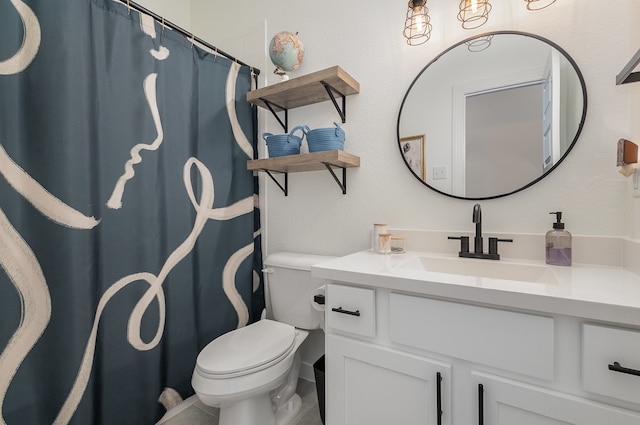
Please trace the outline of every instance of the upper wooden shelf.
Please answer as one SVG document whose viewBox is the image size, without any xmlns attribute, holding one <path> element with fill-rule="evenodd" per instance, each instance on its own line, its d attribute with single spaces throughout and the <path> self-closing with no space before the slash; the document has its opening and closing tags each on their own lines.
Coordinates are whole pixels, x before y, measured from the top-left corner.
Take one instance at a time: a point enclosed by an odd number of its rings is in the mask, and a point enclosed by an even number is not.
<svg viewBox="0 0 640 425">
<path fill-rule="evenodd" d="M 270 103 L 275 110 L 285 110 L 330 100 L 331 96 L 326 88 L 325 83 L 344 97 L 359 93 L 360 87 L 358 82 L 337 65 L 330 68 L 305 75 L 248 92 L 246 100 L 264 108 L 269 108 L 266 102 Z"/>
<path fill-rule="evenodd" d="M 272 171 L 282 173 L 288 173 L 310 171 L 322 170 L 326 168 L 326 164 L 341 168 L 360 167 L 360 158 L 356 156 L 340 150 L 332 150 L 295 155 L 291 155 L 264 159 L 250 160 L 247 163 L 247 170 L 253 170 Z"/>
</svg>

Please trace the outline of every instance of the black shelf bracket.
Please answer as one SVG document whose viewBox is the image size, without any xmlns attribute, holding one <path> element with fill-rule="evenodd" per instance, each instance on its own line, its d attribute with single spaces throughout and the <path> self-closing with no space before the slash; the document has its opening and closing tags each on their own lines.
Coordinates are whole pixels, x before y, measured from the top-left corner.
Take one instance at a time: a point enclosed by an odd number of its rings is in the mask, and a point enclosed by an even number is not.
<svg viewBox="0 0 640 425">
<path fill-rule="evenodd" d="M 284 175 L 284 186 L 274 177 L 270 171 L 271 170 L 263 169 L 263 171 L 267 173 L 267 174 L 277 185 L 283 192 L 284 196 L 288 196 L 288 173 L 283 173 Z"/>
<path fill-rule="evenodd" d="M 342 167 L 326 162 L 322 162 L 323 166 L 324 165 L 341 189 L 343 194 L 347 194 L 347 188 L 346 171 L 346 167 Z M 288 196 L 288 173 L 286 172 L 279 173 L 284 175 L 284 185 L 279 182 L 272 173 L 271 170 L 262 168 L 260 171 L 264 171 L 282 191 L 284 194 L 284 196 Z M 339 179 L 332 167 L 336 167 L 342 169 L 342 180 Z"/>
<path fill-rule="evenodd" d="M 329 84 L 324 81 L 319 81 L 324 87 L 341 119 L 342 123 L 346 123 L 346 96 Z M 271 112 L 272 114 L 285 131 L 288 132 L 288 109 L 282 106 L 276 104 L 264 98 L 259 98 Z M 284 112 L 284 122 L 280 117 L 276 109 Z M 336 96 L 340 97 L 342 102 L 342 106 L 339 105 Z"/>
<path fill-rule="evenodd" d="M 616 85 L 631 83 L 640 81 L 640 72 L 632 72 L 640 63 L 640 49 L 629 62 L 623 69 L 616 77 Z"/>
<path fill-rule="evenodd" d="M 324 81 L 319 81 L 325 88 L 337 111 L 341 118 L 342 123 L 346 123 L 346 96 Z M 342 98 L 342 109 L 338 104 L 335 97 L 334 92 Z"/>
<path fill-rule="evenodd" d="M 283 128 L 285 133 L 289 132 L 288 131 L 288 109 L 273 103 L 263 98 L 261 99 L 265 104 L 272 114 Z M 284 123 L 275 110 L 276 107 L 284 112 Z"/>
<path fill-rule="evenodd" d="M 324 162 L 323 163 L 341 189 L 343 194 L 347 194 L 346 187 L 346 168 L 342 167 L 338 167 L 342 169 L 342 182 L 339 180 L 334 171 L 332 168 L 332 164 Z"/>
</svg>

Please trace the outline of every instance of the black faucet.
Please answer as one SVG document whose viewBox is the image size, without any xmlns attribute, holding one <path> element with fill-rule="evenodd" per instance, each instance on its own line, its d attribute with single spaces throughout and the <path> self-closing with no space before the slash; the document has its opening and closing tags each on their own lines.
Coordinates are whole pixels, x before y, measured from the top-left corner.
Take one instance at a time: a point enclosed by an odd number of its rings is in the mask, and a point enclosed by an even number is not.
<svg viewBox="0 0 640 425">
<path fill-rule="evenodd" d="M 461 241 L 461 248 L 459 252 L 459 257 L 486 259 L 499 260 L 500 256 L 498 253 L 498 242 L 513 242 L 513 239 L 500 239 L 496 237 L 489 237 L 489 252 L 484 254 L 483 249 L 482 224 L 482 216 L 480 204 L 475 204 L 473 208 L 472 222 L 475 223 L 476 227 L 474 242 L 474 252 L 469 251 L 469 236 L 458 236 L 460 237 L 449 236 L 448 239 Z"/>
<path fill-rule="evenodd" d="M 474 241 L 474 253 L 483 253 L 482 223 L 482 216 L 480 204 L 475 204 L 473 208 L 472 222 L 476 225 Z"/>
</svg>

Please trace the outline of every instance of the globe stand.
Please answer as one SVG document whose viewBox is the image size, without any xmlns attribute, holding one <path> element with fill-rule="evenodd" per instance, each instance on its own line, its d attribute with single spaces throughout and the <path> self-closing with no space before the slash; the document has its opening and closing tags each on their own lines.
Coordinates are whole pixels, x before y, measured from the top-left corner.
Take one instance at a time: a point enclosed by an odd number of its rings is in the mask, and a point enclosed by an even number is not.
<svg viewBox="0 0 640 425">
<path fill-rule="evenodd" d="M 287 75 L 285 71 L 277 67 L 274 70 L 274 74 L 280 76 L 282 81 L 286 81 L 289 80 L 289 76 Z"/>
</svg>

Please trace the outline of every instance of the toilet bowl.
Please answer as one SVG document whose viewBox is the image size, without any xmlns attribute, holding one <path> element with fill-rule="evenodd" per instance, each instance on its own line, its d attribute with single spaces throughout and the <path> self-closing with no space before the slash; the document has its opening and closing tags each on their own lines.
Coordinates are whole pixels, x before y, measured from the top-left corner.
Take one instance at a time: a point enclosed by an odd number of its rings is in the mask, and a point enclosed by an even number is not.
<svg viewBox="0 0 640 425">
<path fill-rule="evenodd" d="M 192 378 L 192 386 L 203 404 L 220 408 L 219 425 L 290 425 L 299 412 L 302 404 L 300 397 L 295 393 L 301 360 L 296 352 L 311 330 L 319 328 L 323 317 L 311 308 L 311 292 L 326 282 L 311 277 L 310 266 L 333 257 L 288 253 L 279 253 L 267 257 L 264 262 L 267 287 L 270 298 L 274 320 L 264 319 L 239 329 L 228 332 L 208 344 L 198 355 Z"/>
</svg>

